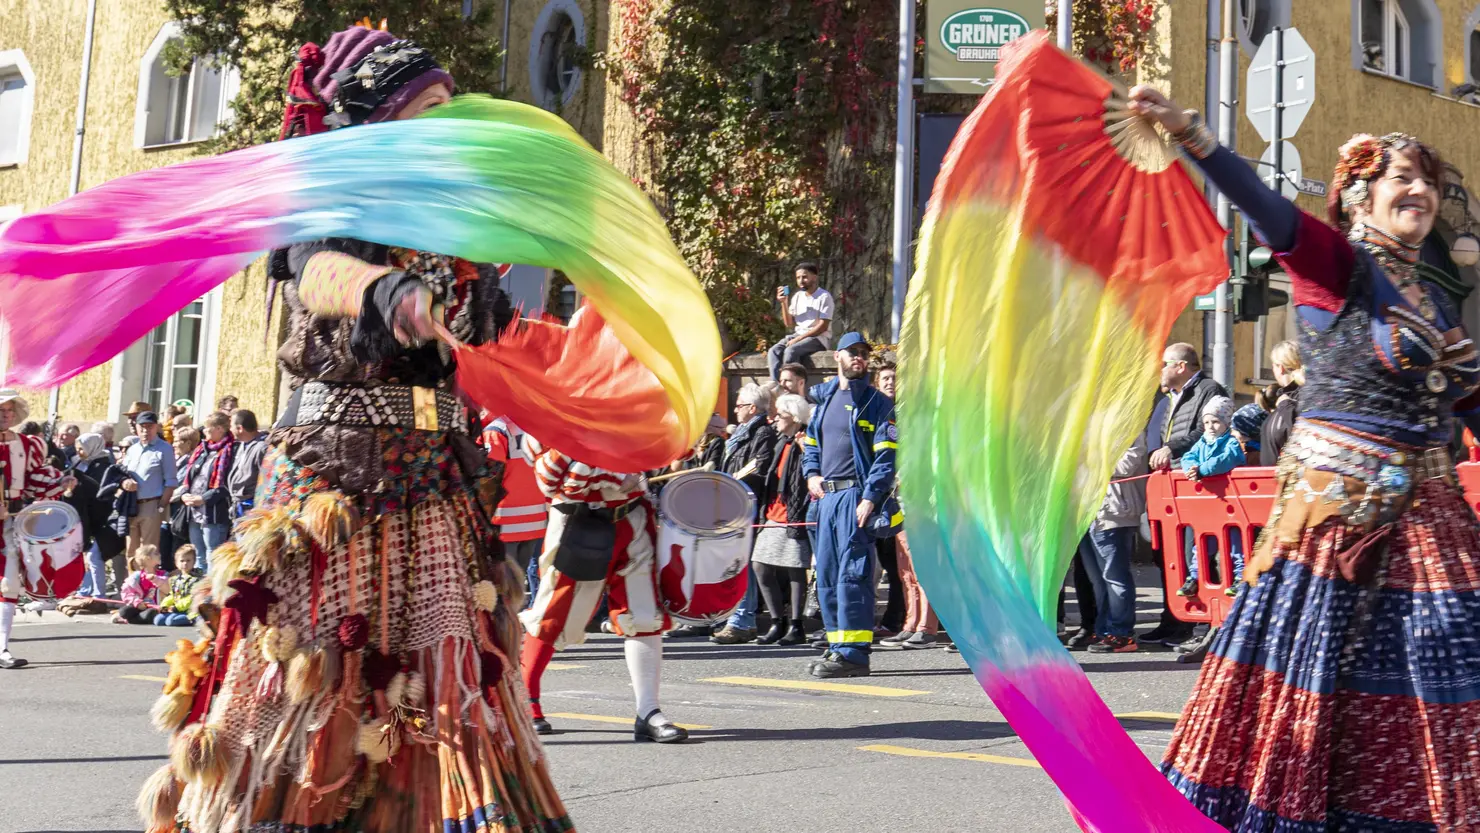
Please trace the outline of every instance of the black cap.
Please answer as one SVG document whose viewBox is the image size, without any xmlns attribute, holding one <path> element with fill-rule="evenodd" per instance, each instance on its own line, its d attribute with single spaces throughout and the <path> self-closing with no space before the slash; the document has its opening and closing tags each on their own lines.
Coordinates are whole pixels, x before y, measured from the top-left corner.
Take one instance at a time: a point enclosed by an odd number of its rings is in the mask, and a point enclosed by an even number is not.
<svg viewBox="0 0 1480 833">
<path fill-rule="evenodd" d="M 159 421 L 157 414 L 152 411 L 145 411 L 138 414 L 134 419 L 135 425 L 157 425 Z"/>
</svg>

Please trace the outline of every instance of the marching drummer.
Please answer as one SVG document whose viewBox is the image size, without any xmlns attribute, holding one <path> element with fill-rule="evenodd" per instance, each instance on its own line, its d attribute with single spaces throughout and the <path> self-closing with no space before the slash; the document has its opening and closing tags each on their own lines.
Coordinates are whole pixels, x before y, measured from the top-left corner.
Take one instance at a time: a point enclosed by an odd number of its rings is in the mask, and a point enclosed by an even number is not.
<svg viewBox="0 0 1480 833">
<path fill-rule="evenodd" d="M 76 480 L 48 464 L 46 443 L 41 437 L 19 435 L 12 428 L 29 418 L 29 406 L 16 390 L 0 389 L 0 482 L 4 489 L 4 500 L 0 504 L 0 533 L 3 537 L 3 545 L 0 549 L 0 670 L 23 667 L 27 661 L 13 656 L 9 650 L 9 640 L 22 587 L 22 565 L 12 516 L 33 501 L 57 498 L 76 484 Z"/>
<path fill-rule="evenodd" d="M 552 500 L 539 566 L 539 586 L 531 607 L 519 615 L 529 636 L 520 654 L 523 678 L 530 697 L 536 732 L 549 735 L 553 730 L 539 705 L 541 678 L 557 649 L 585 642 L 585 628 L 606 592 L 608 598 L 611 624 L 624 639 L 624 652 L 636 702 L 634 740 L 669 743 L 687 740 L 687 732 L 670 721 L 659 709 L 658 697 L 662 655 L 662 635 L 672 624 L 658 600 L 655 518 L 643 474 L 617 474 L 581 463 L 555 450 L 537 450 L 535 473 L 542 492 Z"/>
<path fill-rule="evenodd" d="M 891 534 L 898 523 L 891 499 L 897 443 L 893 402 L 869 384 L 867 366 L 872 347 L 859 333 L 851 332 L 840 338 L 835 356 L 840 370 L 837 377 L 813 389 L 819 401 L 805 433 L 803 471 L 815 502 L 815 567 L 819 602 L 826 634 L 827 652 L 808 667 L 813 676 L 824 678 L 868 676 L 874 621 L 873 561 L 876 535 Z"/>
</svg>

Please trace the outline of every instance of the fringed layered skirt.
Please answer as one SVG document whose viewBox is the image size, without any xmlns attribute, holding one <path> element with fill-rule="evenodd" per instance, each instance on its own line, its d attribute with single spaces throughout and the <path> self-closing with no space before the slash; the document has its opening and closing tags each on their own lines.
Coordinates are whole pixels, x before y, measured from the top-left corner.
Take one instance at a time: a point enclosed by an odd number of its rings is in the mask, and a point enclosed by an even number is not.
<svg viewBox="0 0 1480 833">
<path fill-rule="evenodd" d="M 1417 485 L 1416 500 L 1397 521 L 1371 586 L 1346 581 L 1336 559 L 1364 534 L 1335 516 L 1305 530 L 1296 543 L 1274 542 L 1272 565 L 1240 593 L 1209 652 L 1192 697 L 1179 722 L 1161 768 L 1182 793 L 1211 819 L 1239 833 L 1410 833 L 1480 831 L 1480 543 L 1476 520 L 1457 489 L 1439 479 Z"/>
<path fill-rule="evenodd" d="M 549 832 L 573 830 L 547 772 L 517 668 L 522 581 L 505 564 L 475 493 L 477 484 L 459 465 L 444 433 L 380 428 L 374 447 L 387 475 L 368 493 L 347 496 L 326 478 L 275 446 L 264 461 L 255 511 L 237 524 L 232 543 L 215 551 L 208 593 L 198 598 L 207 633 L 195 644 L 183 639 L 170 657 L 170 681 L 154 710 L 156 725 L 171 731 L 171 761 L 149 781 L 138 802 L 151 831 L 435 833 L 489 831 Z"/>
</svg>

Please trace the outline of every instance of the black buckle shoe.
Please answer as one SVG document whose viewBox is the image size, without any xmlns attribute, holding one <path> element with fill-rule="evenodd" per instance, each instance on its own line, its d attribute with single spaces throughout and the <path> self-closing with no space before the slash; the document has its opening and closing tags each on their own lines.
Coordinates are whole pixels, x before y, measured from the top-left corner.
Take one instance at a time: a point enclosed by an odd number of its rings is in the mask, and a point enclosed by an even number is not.
<svg viewBox="0 0 1480 833">
<path fill-rule="evenodd" d="M 660 743 L 675 743 L 684 741 L 688 739 L 688 731 L 668 721 L 655 724 L 653 719 L 662 716 L 660 710 L 655 710 L 645 718 L 637 718 L 634 724 L 634 742 L 649 741 Z"/>
<path fill-rule="evenodd" d="M 553 727 L 547 719 L 542 717 L 537 717 L 532 720 L 533 726 L 537 735 L 550 735 L 554 734 Z"/>
<path fill-rule="evenodd" d="M 0 669 L 16 669 L 21 668 L 27 665 L 27 660 L 15 657 L 7 651 L 0 654 Z"/>
</svg>

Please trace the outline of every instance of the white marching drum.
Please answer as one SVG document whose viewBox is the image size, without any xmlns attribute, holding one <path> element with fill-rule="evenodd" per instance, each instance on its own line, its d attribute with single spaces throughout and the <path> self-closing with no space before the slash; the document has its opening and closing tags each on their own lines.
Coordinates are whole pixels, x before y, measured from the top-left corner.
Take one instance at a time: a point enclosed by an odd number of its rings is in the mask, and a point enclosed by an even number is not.
<svg viewBox="0 0 1480 833">
<path fill-rule="evenodd" d="M 15 538 L 18 550 L 20 579 L 28 595 L 36 599 L 57 599 L 70 595 L 81 586 L 85 570 L 83 554 L 84 535 L 79 515 L 71 505 L 58 501 L 38 501 L 22 509 L 12 520 L 16 527 Z"/>
<path fill-rule="evenodd" d="M 709 472 L 693 472 L 677 477 L 662 490 L 659 503 L 660 523 L 657 536 L 660 601 L 672 619 L 688 624 L 709 624 L 729 616 L 744 598 L 748 583 L 747 568 L 753 540 L 756 499 L 747 485 L 726 474 Z"/>
</svg>

